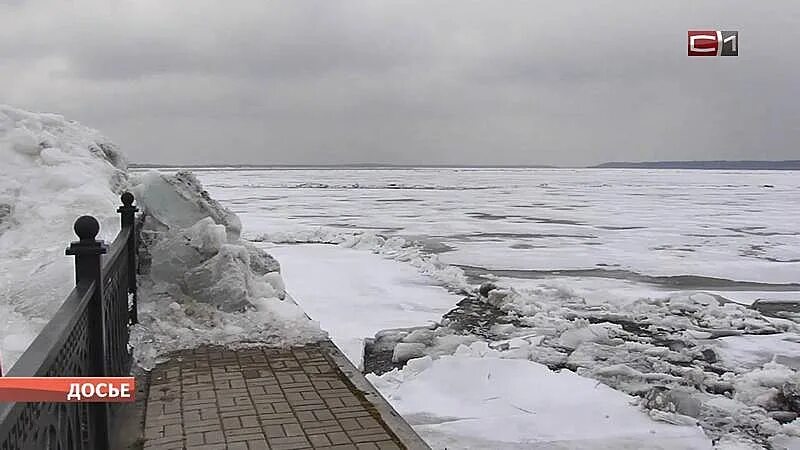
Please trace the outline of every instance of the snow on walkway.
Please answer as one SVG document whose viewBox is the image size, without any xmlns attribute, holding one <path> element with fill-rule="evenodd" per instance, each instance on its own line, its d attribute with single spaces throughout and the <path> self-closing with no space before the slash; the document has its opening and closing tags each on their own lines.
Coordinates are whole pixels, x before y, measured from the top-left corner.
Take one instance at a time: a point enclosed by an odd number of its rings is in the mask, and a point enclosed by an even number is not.
<svg viewBox="0 0 800 450">
<path fill-rule="evenodd" d="M 527 360 L 492 357 L 485 343 L 478 342 L 454 355 L 432 360 L 428 357 L 413 360 L 402 370 L 368 378 L 434 449 L 521 449 L 525 448 L 600 449 L 707 449 L 712 445 L 699 427 L 671 425 L 651 420 L 634 402 L 633 397 L 569 371 L 553 372 L 543 365 Z M 287 289 L 313 319 L 318 320 L 352 361 L 361 362 L 363 339 L 383 329 L 423 325 L 430 321 L 437 321 L 461 298 L 438 287 L 410 266 L 366 251 L 321 244 L 289 245 L 259 244 L 280 261 Z"/>
<path fill-rule="evenodd" d="M 361 367 L 364 338 L 373 336 L 379 331 L 387 329 L 418 326 L 437 321 L 461 299 L 443 288 L 431 285 L 432 281 L 417 272 L 414 267 L 363 251 L 323 244 L 289 245 L 259 244 L 281 263 L 281 271 L 289 294 L 293 296 L 311 318 L 320 322 L 322 328 L 327 330 L 336 344 L 355 365 Z"/>
</svg>

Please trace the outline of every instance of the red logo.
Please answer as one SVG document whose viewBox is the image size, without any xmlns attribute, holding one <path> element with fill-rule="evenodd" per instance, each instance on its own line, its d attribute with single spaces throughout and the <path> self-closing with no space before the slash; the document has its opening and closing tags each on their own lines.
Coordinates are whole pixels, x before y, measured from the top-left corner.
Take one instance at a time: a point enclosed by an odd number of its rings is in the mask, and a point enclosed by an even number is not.
<svg viewBox="0 0 800 450">
<path fill-rule="evenodd" d="M 688 56 L 738 56 L 738 31 L 700 30 L 690 30 L 688 33 Z"/>
<path fill-rule="evenodd" d="M 698 30 L 690 31 L 688 33 L 688 56 L 717 56 L 720 48 L 721 38 L 718 31 L 712 30 L 696 31 Z"/>
</svg>

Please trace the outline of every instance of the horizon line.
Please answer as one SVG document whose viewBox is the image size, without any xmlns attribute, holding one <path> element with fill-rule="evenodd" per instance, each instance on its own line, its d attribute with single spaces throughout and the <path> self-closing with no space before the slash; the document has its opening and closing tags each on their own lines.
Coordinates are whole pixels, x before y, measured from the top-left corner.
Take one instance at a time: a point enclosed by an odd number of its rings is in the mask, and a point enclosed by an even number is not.
<svg viewBox="0 0 800 450">
<path fill-rule="evenodd" d="M 794 167 L 783 169 L 800 170 L 800 160 L 659 160 L 657 161 L 613 161 L 590 165 L 560 165 L 538 164 L 414 164 L 390 163 L 350 163 L 322 164 L 270 164 L 248 163 L 148 163 L 133 162 L 129 163 L 129 167 L 134 168 L 479 168 L 537 168 L 560 169 L 613 168 L 657 168 L 678 169 L 682 168 L 693 169 L 749 169 L 741 166 L 751 165 L 755 169 L 782 170 L 772 165 L 786 164 Z"/>
</svg>

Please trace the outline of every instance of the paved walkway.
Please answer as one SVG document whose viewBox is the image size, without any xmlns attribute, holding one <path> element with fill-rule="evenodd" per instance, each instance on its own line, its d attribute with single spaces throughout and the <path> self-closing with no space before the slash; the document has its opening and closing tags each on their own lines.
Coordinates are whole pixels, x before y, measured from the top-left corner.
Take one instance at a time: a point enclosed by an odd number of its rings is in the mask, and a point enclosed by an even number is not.
<svg viewBox="0 0 800 450">
<path fill-rule="evenodd" d="M 217 347 L 203 347 L 173 354 L 169 361 L 156 367 L 151 374 L 150 385 L 146 408 L 144 449 L 300 449 L 313 448 L 336 449 L 408 449 L 428 448 L 381 397 L 357 379 L 364 380 L 329 342 L 295 349 L 252 348 L 235 351 Z"/>
</svg>

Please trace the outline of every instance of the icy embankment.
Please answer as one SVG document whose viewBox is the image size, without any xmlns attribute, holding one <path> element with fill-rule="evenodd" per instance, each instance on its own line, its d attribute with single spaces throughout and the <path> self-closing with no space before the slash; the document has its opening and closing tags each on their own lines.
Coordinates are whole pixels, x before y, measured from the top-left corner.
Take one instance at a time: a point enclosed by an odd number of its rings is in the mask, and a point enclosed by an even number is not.
<svg viewBox="0 0 800 450">
<path fill-rule="evenodd" d="M 131 338 L 137 363 L 146 369 L 152 367 L 162 353 L 204 344 L 238 344 L 255 343 L 282 346 L 320 341 L 328 336 L 285 293 L 278 262 L 263 250 L 240 238 L 241 225 L 237 216 L 209 197 L 197 179 L 190 172 L 181 172 L 171 175 L 150 172 L 131 178 L 132 190 L 145 217 L 141 240 L 150 258 L 148 274 L 140 279 L 139 324 L 133 327 Z"/>
<path fill-rule="evenodd" d="M 36 114 L 0 104 L 0 222 L 0 357 L 5 370 L 9 369 L 56 311 L 74 286 L 73 258 L 65 257 L 64 250 L 76 237 L 71 227 L 78 216 L 88 214 L 95 216 L 101 223 L 100 239 L 111 240 L 119 231 L 119 217 L 115 210 L 119 204 L 119 195 L 126 183 L 126 161 L 113 144 L 98 132 L 56 114 Z"/>
<path fill-rule="evenodd" d="M 437 442 L 470 437 L 469 427 L 444 425 L 470 419 L 469 415 L 448 416 L 435 404 L 409 403 L 403 386 L 413 380 L 433 391 L 448 384 L 433 375 L 441 360 L 461 345 L 482 340 L 498 351 L 493 362 L 475 363 L 501 368 L 507 359 L 529 360 L 559 371 L 566 369 L 630 395 L 656 421 L 693 427 L 698 423 L 719 449 L 736 445 L 746 448 L 785 448 L 800 444 L 800 392 L 798 326 L 792 321 L 766 317 L 739 304 L 722 301 L 711 295 L 696 292 L 616 298 L 612 295 L 588 295 L 561 285 L 527 288 L 488 285 L 479 290 L 469 286 L 460 270 L 442 263 L 412 243 L 399 238 L 388 239 L 369 233 L 346 233 L 321 231 L 262 235 L 257 239 L 272 242 L 321 242 L 368 250 L 376 254 L 408 262 L 455 292 L 469 292 L 470 302 L 492 308 L 497 317 L 490 323 L 478 320 L 470 325 L 470 314 L 448 315 L 437 328 L 380 333 L 377 346 L 395 350 L 393 355 L 398 362 L 426 354 L 434 358 L 433 364 L 413 365 L 371 379 L 401 412 L 429 417 L 430 422 L 442 422 L 442 426 L 417 426 L 421 432 Z M 478 383 L 463 387 L 465 392 L 484 389 Z M 442 402 L 471 402 L 456 395 Z M 483 419 L 495 417 L 487 412 Z"/>
<path fill-rule="evenodd" d="M 172 176 L 150 173 L 128 176 L 126 160 L 114 145 L 98 132 L 55 114 L 38 114 L 0 105 L 0 316 L 0 356 L 4 370 L 9 369 L 53 315 L 74 286 L 74 259 L 64 255 L 64 249 L 76 238 L 72 229 L 76 217 L 87 214 L 97 217 L 101 225 L 100 239 L 111 241 L 119 231 L 119 195 L 126 190 L 134 191 L 137 205 L 147 216 L 144 233 L 151 260 L 150 275 L 140 277 L 139 323 L 132 331 L 131 341 L 138 364 L 148 369 L 162 352 L 203 344 L 228 344 L 250 341 L 276 345 L 297 344 L 320 340 L 327 335 L 289 299 L 285 298 L 278 263 L 262 250 L 239 238 L 241 227 L 238 217 L 212 200 L 193 176 L 183 172 Z"/>
<path fill-rule="evenodd" d="M 773 319 L 734 303 L 721 303 L 711 295 L 699 294 L 644 299 L 628 304 L 592 304 L 566 290 L 516 292 L 512 288 L 489 291 L 487 300 L 510 315 L 518 317 L 523 325 L 510 333 L 537 333 L 535 344 L 529 347 L 531 358 L 553 365 L 562 365 L 618 389 L 643 398 L 643 404 L 655 419 L 680 422 L 697 420 L 712 438 L 748 442 L 757 447 L 771 445 L 779 449 L 787 439 L 799 444 L 800 380 L 796 363 L 788 367 L 774 361 L 755 366 L 732 364 L 720 348 L 732 342 L 721 344 L 713 338 L 744 335 L 781 335 L 789 339 L 798 339 L 798 324 L 787 320 Z"/>
</svg>

